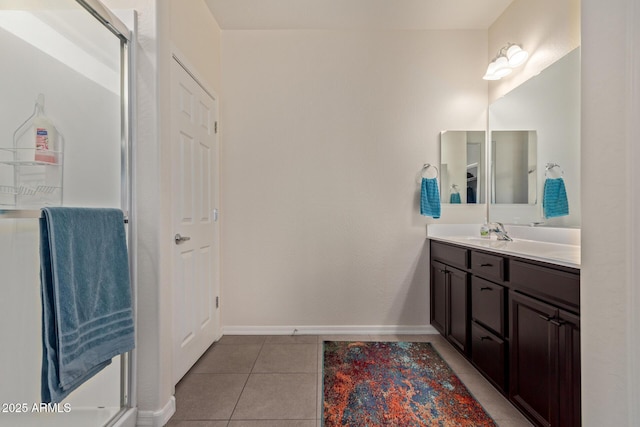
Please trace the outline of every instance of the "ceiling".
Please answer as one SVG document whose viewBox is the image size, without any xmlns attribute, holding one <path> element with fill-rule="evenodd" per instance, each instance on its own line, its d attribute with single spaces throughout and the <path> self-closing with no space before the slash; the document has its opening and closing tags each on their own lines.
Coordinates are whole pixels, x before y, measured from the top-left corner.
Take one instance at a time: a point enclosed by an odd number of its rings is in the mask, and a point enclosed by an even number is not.
<svg viewBox="0 0 640 427">
<path fill-rule="evenodd" d="M 358 30 L 377 29 L 412 30 L 473 29 L 486 30 L 514 0 L 205 0 L 222 30 L 257 29 L 333 29 Z"/>
</svg>

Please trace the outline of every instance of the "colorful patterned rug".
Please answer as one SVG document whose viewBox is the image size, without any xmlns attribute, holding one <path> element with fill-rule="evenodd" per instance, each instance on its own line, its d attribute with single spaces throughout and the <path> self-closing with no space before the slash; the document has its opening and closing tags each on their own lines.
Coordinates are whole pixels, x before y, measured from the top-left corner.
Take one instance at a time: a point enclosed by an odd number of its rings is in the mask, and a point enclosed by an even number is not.
<svg viewBox="0 0 640 427">
<path fill-rule="evenodd" d="M 436 426 L 447 427 L 452 426 L 495 427 L 496 425 L 430 343 L 388 342 L 346 342 L 324 341 L 323 375 L 324 399 L 323 427 L 349 426 L 354 427 L 401 426 Z"/>
</svg>

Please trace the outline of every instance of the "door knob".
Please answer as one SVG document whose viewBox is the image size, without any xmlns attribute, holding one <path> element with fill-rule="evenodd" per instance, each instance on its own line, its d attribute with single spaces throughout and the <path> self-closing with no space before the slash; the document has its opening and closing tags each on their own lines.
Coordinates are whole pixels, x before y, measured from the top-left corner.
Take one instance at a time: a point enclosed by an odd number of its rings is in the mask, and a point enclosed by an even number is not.
<svg viewBox="0 0 640 427">
<path fill-rule="evenodd" d="M 179 244 L 184 242 L 190 240 L 190 237 L 186 236 L 182 236 L 179 234 L 177 234 L 174 236 L 175 244 Z"/>
</svg>

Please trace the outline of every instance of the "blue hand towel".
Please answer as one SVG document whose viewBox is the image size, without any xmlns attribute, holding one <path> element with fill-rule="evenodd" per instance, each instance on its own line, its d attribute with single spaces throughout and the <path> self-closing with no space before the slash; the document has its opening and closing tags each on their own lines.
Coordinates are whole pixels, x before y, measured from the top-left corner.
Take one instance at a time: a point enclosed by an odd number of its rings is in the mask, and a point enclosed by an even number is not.
<svg viewBox="0 0 640 427">
<path fill-rule="evenodd" d="M 475 190 L 472 187 L 468 186 L 467 189 L 467 203 L 470 204 L 475 204 L 476 202 Z"/>
<path fill-rule="evenodd" d="M 41 402 L 58 403 L 79 386 L 110 363 L 112 357 L 130 350 L 134 347 L 134 326 L 128 262 L 123 213 L 115 209 L 65 208 L 43 208 L 43 216 L 40 220 L 41 287 L 42 296 L 43 328 L 42 332 L 43 346 Z"/>
<path fill-rule="evenodd" d="M 439 192 L 437 178 L 423 178 L 422 179 L 421 192 L 420 213 L 425 216 L 430 216 L 434 218 L 440 218 L 441 209 Z"/>
<path fill-rule="evenodd" d="M 567 196 L 563 178 L 547 178 L 544 183 L 543 198 L 543 209 L 545 218 L 565 216 L 569 214 L 569 209 Z"/>
<path fill-rule="evenodd" d="M 459 193 L 457 192 L 453 192 L 455 193 L 451 193 L 450 198 L 450 203 L 453 204 L 460 204 L 461 202 L 461 197 Z"/>
</svg>

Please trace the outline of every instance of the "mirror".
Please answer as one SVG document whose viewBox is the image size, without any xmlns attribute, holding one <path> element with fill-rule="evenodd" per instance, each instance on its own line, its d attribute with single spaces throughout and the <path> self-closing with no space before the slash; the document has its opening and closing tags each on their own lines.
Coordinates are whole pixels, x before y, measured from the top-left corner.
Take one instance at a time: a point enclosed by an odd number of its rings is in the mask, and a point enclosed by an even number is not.
<svg viewBox="0 0 640 427">
<path fill-rule="evenodd" d="M 485 148 L 485 131 L 443 131 L 440 135 L 441 156 L 440 161 L 440 185 L 441 203 L 462 204 L 484 204 L 485 192 L 484 158 Z"/>
<path fill-rule="evenodd" d="M 577 48 L 541 72 L 490 105 L 489 109 L 490 155 L 490 191 L 489 220 L 511 224 L 538 225 L 556 227 L 580 227 L 580 49 Z M 565 189 L 569 208 L 567 213 L 560 216 L 549 215 L 544 209 L 543 199 L 546 179 L 558 179 L 558 174 L 547 171 L 546 164 L 557 165 L 556 171 L 560 171 Z M 513 140 L 509 143 L 501 142 L 504 138 Z"/>
<path fill-rule="evenodd" d="M 493 131 L 491 135 L 492 168 L 491 173 L 491 203 L 498 204 L 528 204 L 533 205 L 537 203 L 536 182 L 537 154 L 536 131 Z"/>
</svg>

